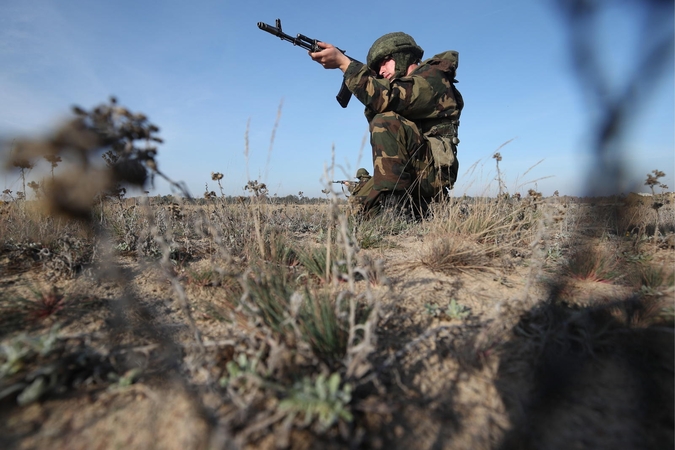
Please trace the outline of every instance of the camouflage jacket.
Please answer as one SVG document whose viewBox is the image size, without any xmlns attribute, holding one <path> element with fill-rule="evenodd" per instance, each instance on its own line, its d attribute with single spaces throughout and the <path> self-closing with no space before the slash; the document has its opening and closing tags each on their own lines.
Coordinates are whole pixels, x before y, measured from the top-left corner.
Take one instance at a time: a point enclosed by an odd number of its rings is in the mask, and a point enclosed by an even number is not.
<svg viewBox="0 0 675 450">
<path fill-rule="evenodd" d="M 423 133 L 427 131 L 434 125 L 448 123 L 458 124 L 459 119 L 464 103 L 461 95 L 454 85 L 458 81 L 454 79 L 458 64 L 458 53 L 454 51 L 446 51 L 422 62 L 410 75 L 390 81 L 377 75 L 364 64 L 353 60 L 344 74 L 345 83 L 354 96 L 365 105 L 365 114 L 369 122 L 375 114 L 390 111 L 395 112 L 416 123 Z"/>
</svg>

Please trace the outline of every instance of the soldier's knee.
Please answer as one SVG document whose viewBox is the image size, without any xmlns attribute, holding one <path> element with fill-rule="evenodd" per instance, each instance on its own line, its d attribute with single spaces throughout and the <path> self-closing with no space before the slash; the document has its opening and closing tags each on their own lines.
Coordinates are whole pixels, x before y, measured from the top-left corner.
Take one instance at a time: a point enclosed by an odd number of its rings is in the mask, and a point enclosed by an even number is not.
<svg viewBox="0 0 675 450">
<path fill-rule="evenodd" d="M 370 129 L 374 132 L 386 130 L 397 129 L 401 126 L 402 118 L 399 114 L 389 111 L 374 115 L 370 122 Z"/>
</svg>

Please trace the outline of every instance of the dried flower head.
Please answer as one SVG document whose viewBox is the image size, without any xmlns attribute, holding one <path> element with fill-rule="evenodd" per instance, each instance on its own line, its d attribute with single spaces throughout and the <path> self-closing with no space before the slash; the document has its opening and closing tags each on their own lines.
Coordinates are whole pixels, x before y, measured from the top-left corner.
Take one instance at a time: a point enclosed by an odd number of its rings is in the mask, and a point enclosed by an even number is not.
<svg viewBox="0 0 675 450">
<path fill-rule="evenodd" d="M 265 183 L 259 183 L 256 179 L 248 182 L 246 186 L 244 186 L 244 190 L 249 190 L 254 193 L 256 197 L 265 197 L 268 193 L 267 187 Z"/>
<path fill-rule="evenodd" d="M 539 199 L 543 197 L 541 193 L 533 189 L 529 189 L 528 192 L 528 196 L 535 199 Z"/>
<path fill-rule="evenodd" d="M 656 186 L 660 184 L 658 180 L 666 175 L 665 174 L 665 173 L 659 170 L 654 170 L 649 174 L 647 174 L 647 176 L 646 180 L 644 184 L 651 187 L 653 193 L 653 189 L 655 185 Z"/>
</svg>

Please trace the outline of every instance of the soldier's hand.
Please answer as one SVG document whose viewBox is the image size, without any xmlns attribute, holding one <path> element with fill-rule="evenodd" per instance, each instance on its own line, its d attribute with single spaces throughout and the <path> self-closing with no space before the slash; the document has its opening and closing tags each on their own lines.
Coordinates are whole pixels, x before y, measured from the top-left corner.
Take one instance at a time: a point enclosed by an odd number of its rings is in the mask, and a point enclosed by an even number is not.
<svg viewBox="0 0 675 450">
<path fill-rule="evenodd" d="M 309 56 L 315 61 L 322 65 L 326 69 L 334 69 L 338 68 L 345 72 L 350 63 L 350 59 L 341 52 L 334 46 L 330 44 L 322 42 L 318 42 L 317 45 L 324 50 L 313 53 L 309 51 Z"/>
</svg>

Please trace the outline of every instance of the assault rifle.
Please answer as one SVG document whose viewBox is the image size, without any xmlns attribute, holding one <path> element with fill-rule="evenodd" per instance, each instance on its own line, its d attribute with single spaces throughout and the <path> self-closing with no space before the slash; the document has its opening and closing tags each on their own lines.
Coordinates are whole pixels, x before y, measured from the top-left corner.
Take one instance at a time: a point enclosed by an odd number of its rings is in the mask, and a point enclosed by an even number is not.
<svg viewBox="0 0 675 450">
<path fill-rule="evenodd" d="M 332 183 L 336 184 L 340 183 L 339 184 L 345 185 L 349 187 L 350 185 L 355 183 L 355 182 L 348 180 L 340 180 L 336 181 L 332 181 Z"/>
<path fill-rule="evenodd" d="M 260 29 L 276 36 L 283 40 L 290 42 L 295 46 L 298 46 L 307 50 L 313 53 L 323 50 L 318 45 L 319 40 L 310 38 L 304 35 L 298 33 L 296 37 L 290 36 L 282 31 L 281 23 L 280 19 L 276 19 L 275 26 L 268 25 L 262 22 L 258 22 L 257 25 Z M 348 89 L 343 80 L 340 90 L 336 97 L 339 104 L 344 108 L 346 108 L 350 100 L 352 94 Z M 338 48 L 338 50 L 344 54 L 345 52 Z M 353 61 L 357 61 L 350 57 L 349 57 Z"/>
</svg>

